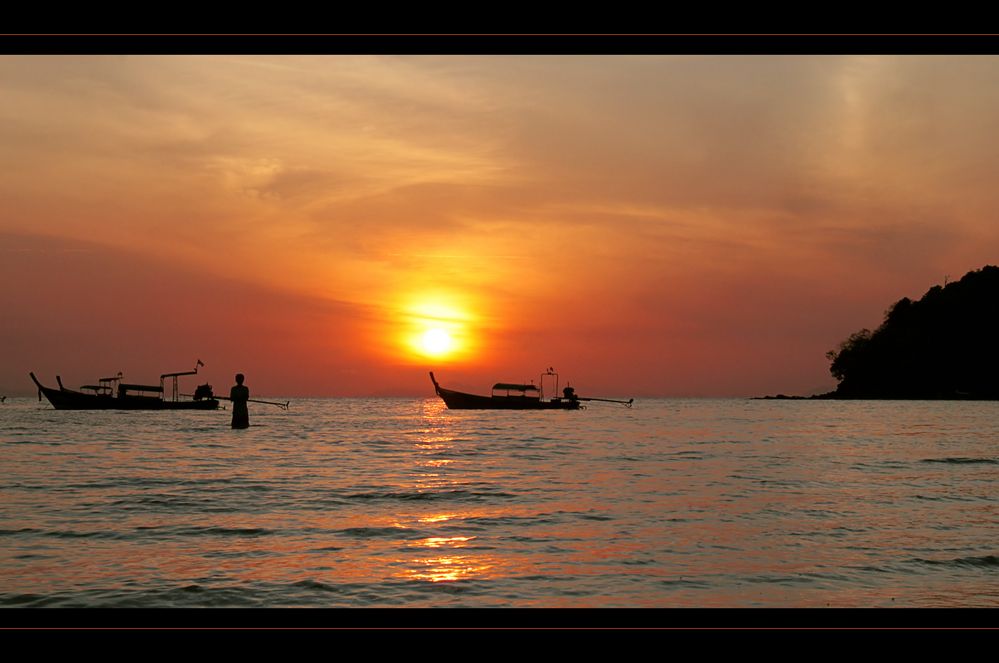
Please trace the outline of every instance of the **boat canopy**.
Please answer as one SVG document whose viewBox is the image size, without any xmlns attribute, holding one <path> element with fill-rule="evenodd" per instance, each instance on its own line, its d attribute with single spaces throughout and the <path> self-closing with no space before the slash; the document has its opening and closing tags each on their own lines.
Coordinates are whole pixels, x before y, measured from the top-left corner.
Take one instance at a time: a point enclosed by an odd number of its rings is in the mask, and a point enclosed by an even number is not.
<svg viewBox="0 0 999 663">
<path fill-rule="evenodd" d="M 538 391 L 538 387 L 532 384 L 528 385 L 516 384 L 498 383 L 493 386 L 493 390 L 522 391 L 522 392 L 531 391 Z"/>
<path fill-rule="evenodd" d="M 128 384 L 123 383 L 119 385 L 122 390 L 131 391 L 139 391 L 162 392 L 163 388 L 158 385 L 150 385 Z"/>
</svg>

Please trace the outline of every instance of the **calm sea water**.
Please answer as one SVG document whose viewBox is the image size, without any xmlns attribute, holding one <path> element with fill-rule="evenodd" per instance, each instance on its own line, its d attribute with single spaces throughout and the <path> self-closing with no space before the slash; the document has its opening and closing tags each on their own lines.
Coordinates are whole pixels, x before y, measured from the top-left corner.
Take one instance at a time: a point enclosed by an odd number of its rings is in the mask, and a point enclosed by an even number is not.
<svg viewBox="0 0 999 663">
<path fill-rule="evenodd" d="M 837 402 L 730 400 L 641 400 L 631 409 L 600 403 L 578 412 L 448 412 L 437 399 L 358 399 L 296 400 L 289 411 L 251 403 L 251 429 L 230 431 L 227 412 L 158 413 L 57 411 L 34 399 L 8 399 L 0 411 L 0 605 L 79 607 L 427 607 L 431 606 L 600 607 L 999 607 L 999 402 Z"/>
</svg>

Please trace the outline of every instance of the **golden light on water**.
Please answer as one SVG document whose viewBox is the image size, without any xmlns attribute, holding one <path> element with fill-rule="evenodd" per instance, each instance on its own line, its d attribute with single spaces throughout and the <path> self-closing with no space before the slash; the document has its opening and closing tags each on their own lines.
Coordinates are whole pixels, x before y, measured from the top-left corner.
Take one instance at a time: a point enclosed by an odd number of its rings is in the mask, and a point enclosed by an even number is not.
<svg viewBox="0 0 999 663">
<path fill-rule="evenodd" d="M 471 536 L 462 537 L 460 536 L 452 537 L 431 537 L 415 542 L 409 545 L 424 547 L 435 548 L 440 548 L 446 546 L 460 547 L 467 542 L 475 539 L 477 537 Z"/>
<path fill-rule="evenodd" d="M 405 564 L 409 567 L 399 572 L 398 577 L 431 582 L 446 582 L 467 579 L 488 577 L 490 572 L 496 565 L 495 560 L 487 557 L 460 554 L 457 552 L 478 537 L 472 536 L 432 536 L 405 543 L 408 547 L 416 549 L 427 549 L 435 551 L 436 555 L 432 557 L 423 557 L 406 560 Z M 445 514 L 432 514 L 418 519 L 421 524 L 440 524 L 458 516 L 458 514 L 447 513 Z"/>
<path fill-rule="evenodd" d="M 459 514 L 446 513 L 448 514 L 437 514 L 423 517 L 419 518 L 419 522 L 424 524 L 431 523 L 438 523 L 445 522 L 454 518 Z"/>
<path fill-rule="evenodd" d="M 444 582 L 468 579 L 488 577 L 488 571 L 493 568 L 494 564 L 476 560 L 470 557 L 454 555 L 417 560 L 423 567 L 416 569 L 410 569 L 404 575 L 410 579 L 423 580 L 431 582 Z"/>
</svg>

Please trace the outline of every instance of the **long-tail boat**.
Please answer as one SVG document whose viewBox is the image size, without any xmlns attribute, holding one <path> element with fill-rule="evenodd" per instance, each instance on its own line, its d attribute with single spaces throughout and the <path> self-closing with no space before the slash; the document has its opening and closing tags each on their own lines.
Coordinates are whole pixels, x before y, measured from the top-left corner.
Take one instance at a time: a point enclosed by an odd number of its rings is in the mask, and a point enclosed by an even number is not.
<svg viewBox="0 0 999 663">
<path fill-rule="evenodd" d="M 581 408 L 581 401 L 600 401 L 618 403 L 631 407 L 634 399 L 626 401 L 610 399 L 582 397 L 577 396 L 573 387 L 567 386 L 562 389 L 562 395 L 545 399 L 543 389 L 546 381 L 554 384 L 554 393 L 558 393 L 558 374 L 550 367 L 547 372 L 541 375 L 540 383 L 541 387 L 532 384 L 495 383 L 490 396 L 472 394 L 446 389 L 440 386 L 432 371 L 430 375 L 437 396 L 441 398 L 449 409 L 529 409 L 533 410 L 542 409 L 577 410 Z"/>
<path fill-rule="evenodd" d="M 215 397 L 209 384 L 198 385 L 191 400 L 180 400 L 178 381 L 180 376 L 197 374 L 197 368 L 204 365 L 199 359 L 193 371 L 161 374 L 159 385 L 145 385 L 122 382 L 122 372 L 114 376 L 99 379 L 97 385 L 82 385 L 79 391 L 64 388 L 60 375 L 56 377 L 59 389 L 46 387 L 40 383 L 33 372 L 29 374 L 39 390 L 39 401 L 43 394 L 56 410 L 214 410 L 219 408 L 219 400 Z M 165 398 L 165 384 L 168 379 L 172 381 L 170 398 Z"/>
</svg>

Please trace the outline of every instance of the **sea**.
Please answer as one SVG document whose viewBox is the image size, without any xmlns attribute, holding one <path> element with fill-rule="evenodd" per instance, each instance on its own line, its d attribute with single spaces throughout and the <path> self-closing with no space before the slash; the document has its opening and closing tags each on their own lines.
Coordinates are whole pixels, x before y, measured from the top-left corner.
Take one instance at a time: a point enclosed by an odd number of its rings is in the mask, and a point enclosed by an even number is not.
<svg viewBox="0 0 999 663">
<path fill-rule="evenodd" d="M 8 398 L 0 410 L 0 607 L 23 608 L 984 608 L 999 606 L 999 402 L 820 401 L 732 399 L 638 399 L 632 407 L 594 402 L 581 411 L 453 411 L 437 399 L 293 399 L 288 410 L 250 403 L 250 429 L 231 430 L 228 412 L 57 411 L 34 398 Z"/>
</svg>

